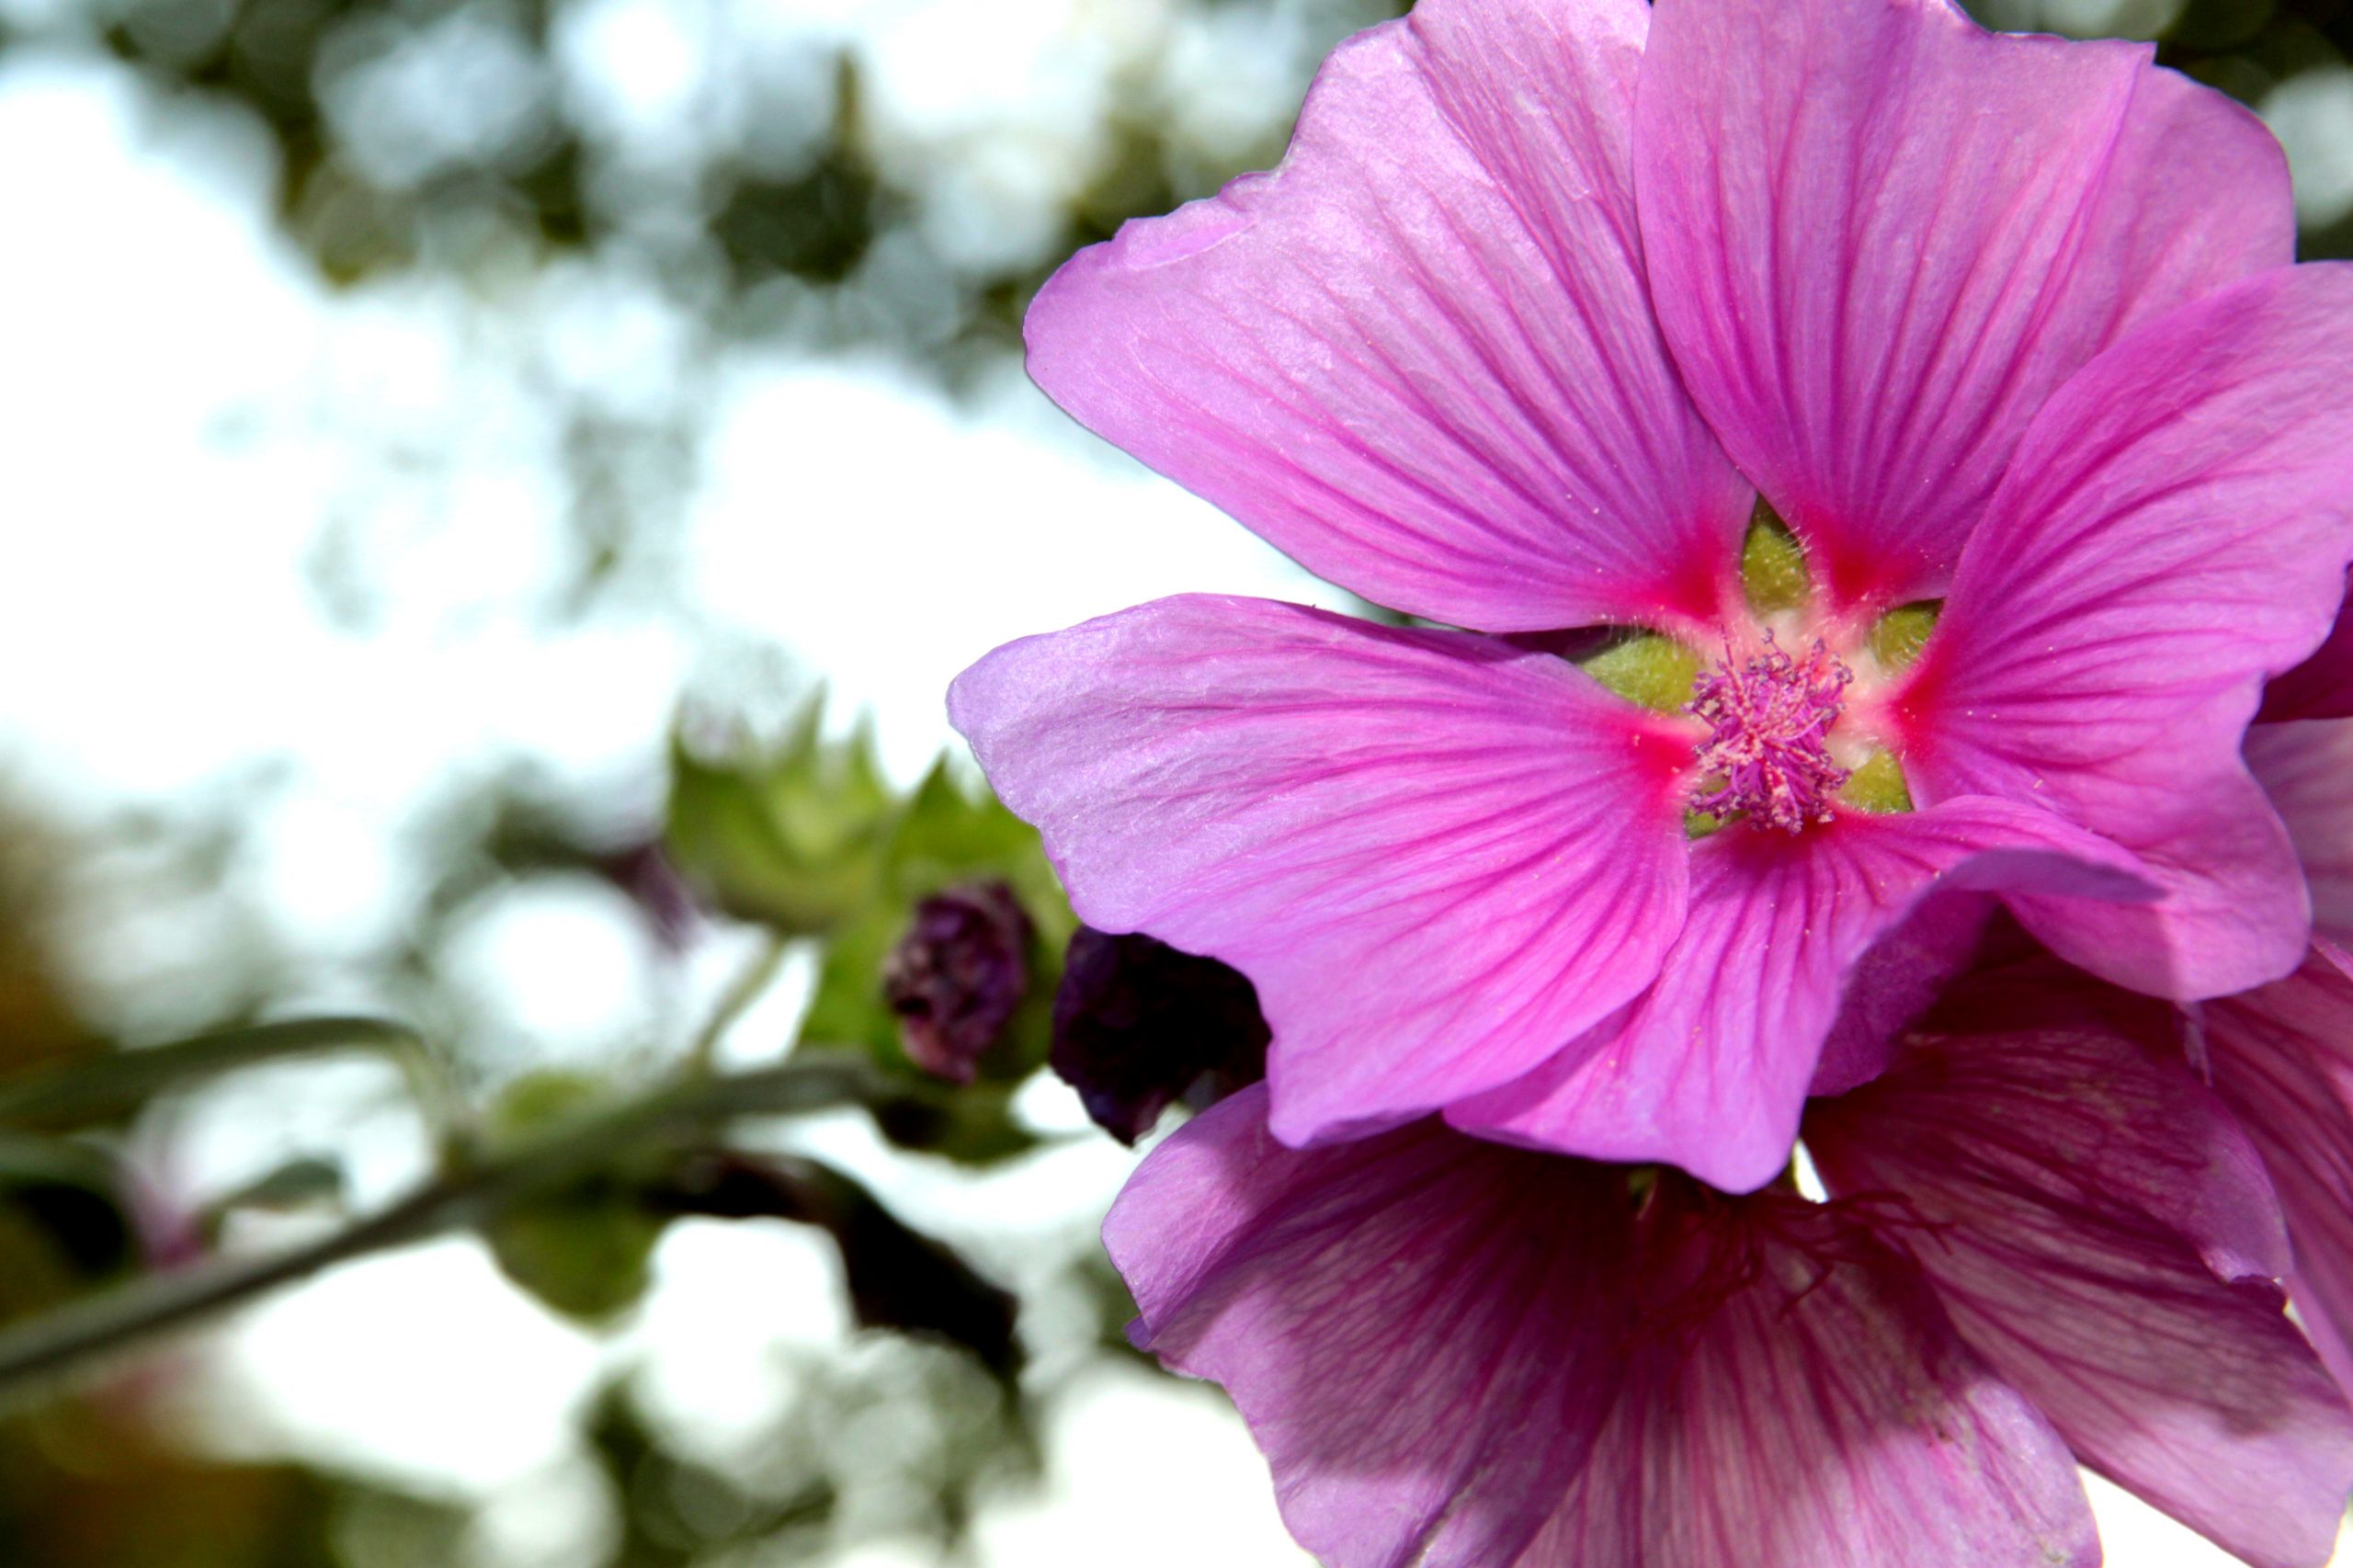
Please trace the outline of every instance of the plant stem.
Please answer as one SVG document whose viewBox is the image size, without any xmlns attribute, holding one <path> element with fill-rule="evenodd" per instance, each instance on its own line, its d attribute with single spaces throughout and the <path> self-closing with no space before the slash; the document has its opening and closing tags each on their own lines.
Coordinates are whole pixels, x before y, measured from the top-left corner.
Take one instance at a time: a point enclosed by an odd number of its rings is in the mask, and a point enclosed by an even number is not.
<svg viewBox="0 0 2353 1568">
<path fill-rule="evenodd" d="M 740 1116 L 791 1114 L 865 1102 L 880 1091 L 872 1072 L 855 1059 L 785 1062 L 745 1074 L 685 1077 L 634 1101 L 582 1116 L 469 1166 L 439 1176 L 394 1204 L 315 1242 L 267 1257 L 226 1260 L 185 1272 L 153 1276 L 0 1330 L 0 1405 L 22 1399 L 57 1377 L 329 1267 L 483 1221 L 506 1205 L 576 1176 L 654 1137 L 693 1131 Z"/>
<path fill-rule="evenodd" d="M 723 1037 L 772 985 L 790 946 L 781 935 L 769 934 L 748 965 L 734 978 L 689 1050 L 690 1062 L 700 1071 L 712 1067 Z"/>
<path fill-rule="evenodd" d="M 159 1092 L 190 1079 L 275 1060 L 339 1049 L 381 1051 L 404 1058 L 425 1051 L 423 1040 L 406 1027 L 374 1017 L 328 1017 L 289 1020 L 222 1030 L 164 1045 L 108 1052 L 33 1071 L 0 1084 L 0 1124 L 30 1127 L 98 1119 L 127 1112 Z"/>
</svg>

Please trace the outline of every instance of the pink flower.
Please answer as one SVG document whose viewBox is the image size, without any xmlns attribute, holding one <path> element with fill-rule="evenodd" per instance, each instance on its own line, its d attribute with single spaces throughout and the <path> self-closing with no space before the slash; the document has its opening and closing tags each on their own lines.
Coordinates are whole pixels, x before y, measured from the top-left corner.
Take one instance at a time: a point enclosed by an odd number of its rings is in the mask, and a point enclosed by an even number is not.
<svg viewBox="0 0 2353 1568">
<path fill-rule="evenodd" d="M 2306 1326 L 2342 1384 L 2353 1390 L 2353 721 L 2322 720 L 2259 724 L 2247 736 L 2246 754 L 2294 835 L 2309 875 L 2316 919 L 2315 937 L 2304 964 L 2283 981 L 2194 1009 L 2199 1036 L 2216 1089 L 2238 1113 L 2266 1161 L 2286 1217 L 2296 1256 L 2291 1290 Z M 2321 668 L 2307 668 L 2273 686 L 2266 707 L 2287 715 L 2337 710 L 2332 693 L 2353 688 Z"/>
<path fill-rule="evenodd" d="M 1396 1125 L 1434 1109 L 1482 1135 L 1602 1159 L 1672 1161 L 1719 1187 L 1754 1188 L 1780 1170 L 1823 1048 L 1871 953 L 1955 953 L 1947 891 L 1992 891 L 2057 952 L 2114 982 L 2179 1000 L 2241 991 L 2296 966 L 2309 922 L 2292 846 L 2237 753 L 2262 686 L 2322 641 L 2353 542 L 2353 271 L 2296 266 L 2283 159 L 2254 119 L 2129 45 L 1988 35 L 1940 0 L 1424 0 L 1408 19 L 1359 35 L 1325 64 L 1283 166 L 1080 254 L 1042 290 L 1028 322 L 1032 374 L 1071 413 L 1335 582 L 1400 611 L 1485 632 L 1392 628 L 1261 600 L 1176 597 L 996 651 L 956 683 L 950 710 L 1006 802 L 1042 829 L 1083 920 L 1219 958 L 1252 979 L 1272 1028 L 1270 1127 L 1298 1146 Z M 1506 638 L 1592 625 L 1645 633 L 1581 665 Z M 1867 1028 L 1819 1087 L 1859 1082 L 1881 1062 Z"/>
<path fill-rule="evenodd" d="M 2008 987 L 1999 1008 L 1955 1009 L 1867 1087 L 1813 1108 L 1804 1135 L 1836 1201 L 1811 1204 L 1786 1186 L 1725 1199 L 1678 1175 L 1530 1153 L 1454 1133 L 1434 1119 L 1351 1143 L 1298 1151 L 1268 1135 L 1263 1089 L 1226 1102 L 1182 1129 L 1147 1159 L 1113 1210 L 1105 1237 L 1142 1310 L 1133 1335 L 1175 1369 L 1224 1384 L 1270 1460 L 1286 1523 L 1333 1568 L 1581 1564 L 1619 1568 L 2040 1568 L 2100 1561 L 2075 1462 L 2097 1469 L 2260 1568 L 2325 1563 L 2353 1479 L 2353 1414 L 2280 1305 L 2288 1245 L 2259 1161 L 2238 1125 L 2178 1059 L 2137 1037 L 2171 1009 L 2101 986 Z"/>
</svg>

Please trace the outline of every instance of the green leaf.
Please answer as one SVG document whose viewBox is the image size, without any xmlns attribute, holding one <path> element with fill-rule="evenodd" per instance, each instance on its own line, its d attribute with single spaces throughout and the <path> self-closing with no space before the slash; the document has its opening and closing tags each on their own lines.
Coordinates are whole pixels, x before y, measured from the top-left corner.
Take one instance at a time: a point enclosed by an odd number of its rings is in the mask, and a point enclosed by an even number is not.
<svg viewBox="0 0 2353 1568">
<path fill-rule="evenodd" d="M 879 899 L 835 934 L 824 951 L 812 1001 L 802 1019 L 800 1037 L 805 1051 L 855 1050 L 897 1074 L 917 1072 L 900 1047 L 898 1020 L 882 997 L 883 964 L 908 923 L 909 908 L 891 899 Z"/>
<path fill-rule="evenodd" d="M 1048 860 L 1036 830 L 1014 815 L 983 786 L 967 790 L 942 758 L 926 776 L 898 819 L 884 853 L 888 888 L 908 905 L 955 883 L 995 879 L 1007 881 L 1037 928 L 1042 941 L 1057 957 L 1077 926 L 1059 880 Z"/>
<path fill-rule="evenodd" d="M 862 723 L 846 742 L 828 742 L 822 735 L 822 705 L 811 703 L 781 746 L 767 755 L 747 751 L 716 761 L 699 757 L 675 738 L 665 846 L 676 868 L 721 909 L 740 918 L 765 923 L 791 937 L 829 931 L 865 905 L 877 891 L 878 856 L 896 803 L 875 755 L 871 726 Z"/>
<path fill-rule="evenodd" d="M 495 1260 L 512 1282 L 560 1314 L 589 1324 L 602 1323 L 635 1305 L 650 1284 L 650 1257 L 667 1222 L 643 1201 L 643 1187 L 669 1154 L 658 1141 L 623 1151 L 616 1163 L 507 1205 L 491 1219 L 483 1233 Z M 573 1124 L 611 1098 L 601 1080 L 583 1073 L 548 1070 L 518 1077 L 497 1099 L 485 1121 L 486 1144 L 493 1154 L 526 1144 L 535 1136 Z"/>
<path fill-rule="evenodd" d="M 341 1206 L 347 1197 L 347 1184 L 344 1168 L 335 1159 L 313 1155 L 295 1158 L 273 1169 L 210 1204 L 210 1212 L 218 1217 L 241 1209 L 290 1211 L 312 1208 Z"/>
<path fill-rule="evenodd" d="M 636 1304 L 650 1285 L 650 1257 L 665 1229 L 665 1219 L 645 1210 L 632 1194 L 588 1187 L 558 1198 L 520 1205 L 495 1217 L 484 1230 L 493 1256 L 507 1278 L 559 1314 L 592 1324 L 606 1322 Z"/>
<path fill-rule="evenodd" d="M 115 1162 L 93 1142 L 0 1130 L 0 1186 L 58 1184 L 78 1187 L 111 1197 L 119 1196 L 119 1183 Z"/>
</svg>

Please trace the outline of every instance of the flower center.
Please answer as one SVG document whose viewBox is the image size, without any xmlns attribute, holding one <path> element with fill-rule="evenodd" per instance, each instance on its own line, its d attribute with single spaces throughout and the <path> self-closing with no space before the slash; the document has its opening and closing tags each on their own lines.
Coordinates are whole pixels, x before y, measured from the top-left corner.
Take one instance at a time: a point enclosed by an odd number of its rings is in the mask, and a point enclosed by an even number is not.
<svg viewBox="0 0 2353 1568">
<path fill-rule="evenodd" d="M 1779 649 L 1768 630 L 1762 652 L 1736 662 L 1728 647 L 1713 671 L 1699 676 L 1687 710 L 1710 726 L 1711 733 L 1695 754 L 1699 780 L 1690 796 L 1693 810 L 1718 818 L 1744 814 L 1752 827 L 1799 833 L 1807 824 L 1830 821 L 1829 799 L 1850 777 L 1827 751 L 1826 736 L 1843 709 L 1842 694 L 1853 676 L 1819 640 L 1802 663 Z"/>
</svg>

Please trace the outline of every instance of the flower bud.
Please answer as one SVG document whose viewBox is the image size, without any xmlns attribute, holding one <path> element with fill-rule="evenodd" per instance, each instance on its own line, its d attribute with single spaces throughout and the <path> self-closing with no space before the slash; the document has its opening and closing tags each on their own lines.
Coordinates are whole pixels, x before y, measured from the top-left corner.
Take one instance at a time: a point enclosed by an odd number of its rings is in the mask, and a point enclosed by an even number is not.
<svg viewBox="0 0 2353 1568">
<path fill-rule="evenodd" d="M 1250 980 L 1217 960 L 1190 955 L 1143 934 L 1111 935 L 1082 926 L 1072 938 L 1054 1006 L 1051 1062 L 1055 1072 L 1078 1091 L 1093 1120 L 1131 1145 L 1179 1097 L 1204 1104 L 1262 1078 L 1269 1034 Z"/>
<path fill-rule="evenodd" d="M 953 887 L 919 903 L 909 928 L 884 964 L 884 997 L 900 1020 L 901 1042 L 909 1060 L 926 1072 L 957 1084 L 972 1083 L 977 1062 L 996 1041 L 1026 994 L 1029 978 L 1027 951 L 1033 936 L 1031 923 L 1005 882 L 992 881 Z"/>
</svg>

